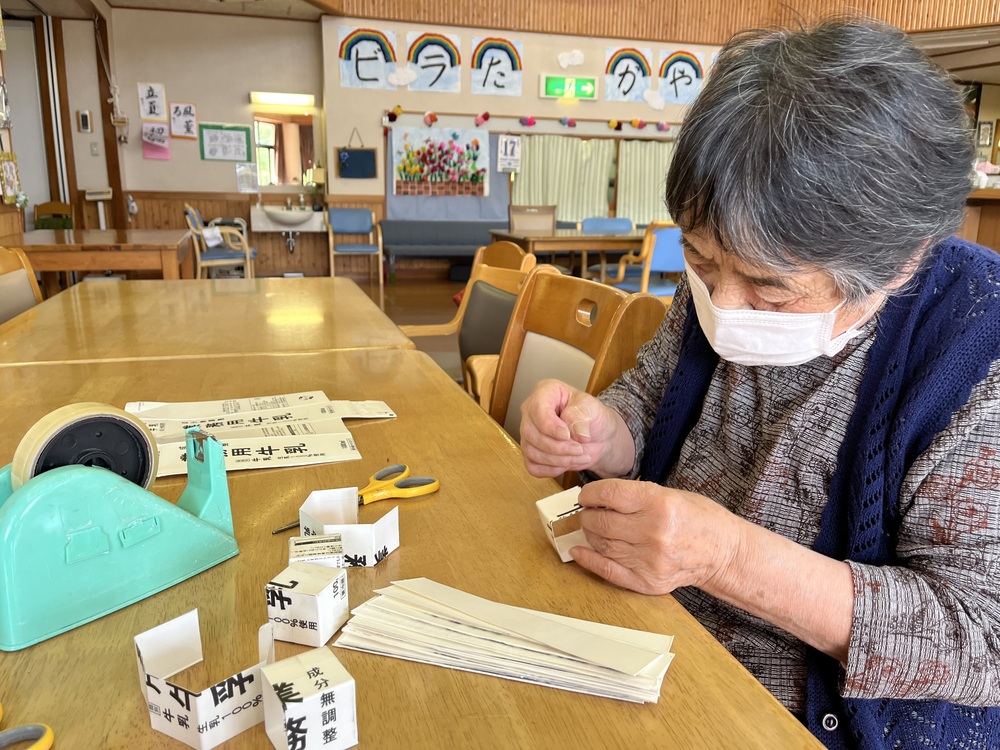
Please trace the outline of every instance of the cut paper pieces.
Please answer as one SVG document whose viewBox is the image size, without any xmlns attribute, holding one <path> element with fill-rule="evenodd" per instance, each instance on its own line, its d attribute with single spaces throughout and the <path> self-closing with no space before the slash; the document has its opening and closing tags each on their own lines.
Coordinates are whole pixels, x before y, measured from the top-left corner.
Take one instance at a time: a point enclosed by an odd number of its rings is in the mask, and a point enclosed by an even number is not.
<svg viewBox="0 0 1000 750">
<path fill-rule="evenodd" d="M 169 678 L 203 660 L 202 643 L 197 609 L 135 636 L 134 642 L 140 685 L 152 728 L 199 750 L 208 750 L 230 739 L 264 720 L 263 691 L 260 668 L 274 659 L 274 646 L 271 624 L 265 624 L 258 632 L 259 663 L 196 692 Z"/>
<path fill-rule="evenodd" d="M 473 51 L 471 62 L 472 71 L 471 82 L 471 93 L 479 95 L 521 96 L 523 71 L 522 60 L 524 42 L 496 37 L 472 37 Z"/>
<path fill-rule="evenodd" d="M 394 508 L 372 524 L 359 524 L 358 487 L 350 487 L 315 491 L 311 492 L 300 509 L 300 526 L 302 537 L 291 538 L 306 540 L 311 537 L 336 535 L 340 537 L 343 558 L 329 565 L 349 567 L 373 567 L 398 548 L 400 543 L 399 536 L 398 508 Z"/>
<path fill-rule="evenodd" d="M 342 750 L 358 745 L 355 681 L 328 648 L 318 648 L 266 666 L 261 670 L 264 686 L 265 731 L 274 748 L 281 750 Z"/>
<path fill-rule="evenodd" d="M 461 70 L 460 39 L 457 35 L 433 32 L 408 32 L 407 37 L 408 51 L 407 60 L 408 68 L 417 75 L 408 85 L 410 91 L 428 91 L 450 93 L 458 93 L 461 89 Z"/>
<path fill-rule="evenodd" d="M 159 454 L 158 477 L 186 473 L 186 444 L 184 434 L 189 427 L 196 426 L 219 439 L 223 446 L 227 471 L 232 470 L 297 466 L 360 459 L 361 455 L 343 418 L 392 418 L 396 416 L 384 402 L 369 401 L 355 402 L 348 401 L 330 402 L 322 390 L 273 396 L 188 403 L 130 402 L 124 408 L 144 422 L 156 438 Z"/>
<path fill-rule="evenodd" d="M 356 608 L 334 646 L 603 697 L 636 702 L 657 702 L 664 675 L 672 660 L 673 637 L 617 627 L 497 603 L 421 578 L 393 582 L 391 587 L 376 590 L 378 596 Z"/>
<path fill-rule="evenodd" d="M 332 570 L 327 567 L 306 563 L 296 563 L 289 566 L 265 586 L 269 622 L 273 626 L 274 639 L 316 647 L 324 646 L 336 631 L 346 622 L 349 616 L 347 575 L 345 570 Z"/>
<path fill-rule="evenodd" d="M 609 101 L 626 102 L 644 102 L 644 94 L 651 88 L 651 77 L 650 60 L 653 54 L 649 48 L 639 48 L 631 47 L 625 48 L 607 47 L 606 52 L 605 85 L 605 99 Z"/>
<path fill-rule="evenodd" d="M 563 563 L 573 561 L 568 551 L 575 546 L 591 547 L 581 527 L 579 513 L 582 509 L 577 501 L 581 487 L 575 487 L 536 501 L 536 506 L 549 539 Z"/>
<path fill-rule="evenodd" d="M 396 41 L 395 32 L 375 29 L 339 26 L 339 55 L 340 83 L 341 87 L 381 89 L 394 89 L 395 85 L 388 80 L 397 71 L 397 61 L 395 49 Z"/>
<path fill-rule="evenodd" d="M 143 155 L 144 159 L 161 160 L 170 160 L 171 152 L 168 129 L 165 123 L 143 121 L 142 126 L 142 133 Z"/>
<path fill-rule="evenodd" d="M 457 196 L 485 196 L 489 194 L 489 176 L 490 162 L 489 133 L 486 129 L 415 128 L 396 125 L 393 129 L 393 150 L 392 159 L 394 195 Z"/>
<path fill-rule="evenodd" d="M 661 51 L 658 89 L 660 97 L 665 104 L 677 104 L 686 105 L 694 102 L 701 90 L 703 79 L 703 66 L 699 54 L 681 50 L 671 51 Z"/>
</svg>

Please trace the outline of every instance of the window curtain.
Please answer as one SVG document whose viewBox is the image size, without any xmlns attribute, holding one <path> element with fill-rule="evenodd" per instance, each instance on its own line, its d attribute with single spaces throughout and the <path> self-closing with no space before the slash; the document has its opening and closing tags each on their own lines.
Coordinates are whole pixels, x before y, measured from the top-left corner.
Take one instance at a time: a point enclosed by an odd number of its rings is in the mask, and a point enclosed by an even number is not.
<svg viewBox="0 0 1000 750">
<path fill-rule="evenodd" d="M 556 205 L 558 221 L 579 221 L 591 217 L 604 217 L 608 215 L 608 186 L 613 164 L 616 143 L 610 139 L 586 139 L 562 136 L 541 135 L 537 136 L 521 136 L 521 169 L 514 179 L 511 202 L 516 205 Z"/>
<path fill-rule="evenodd" d="M 664 201 L 666 172 L 673 154 L 674 143 L 666 141 L 636 140 L 623 140 L 620 144 L 618 161 L 616 215 L 632 219 L 636 225 L 645 225 L 655 220 L 670 220 Z"/>
</svg>

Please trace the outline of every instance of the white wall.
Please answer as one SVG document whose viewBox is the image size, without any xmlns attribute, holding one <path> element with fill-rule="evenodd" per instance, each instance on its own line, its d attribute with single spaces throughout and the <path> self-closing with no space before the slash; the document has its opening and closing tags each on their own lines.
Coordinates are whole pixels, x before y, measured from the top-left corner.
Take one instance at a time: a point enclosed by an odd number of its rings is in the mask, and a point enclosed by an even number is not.
<svg viewBox="0 0 1000 750">
<path fill-rule="evenodd" d="M 145 160 L 142 155 L 141 124 L 139 117 L 137 82 L 164 83 L 167 100 L 196 103 L 199 123 L 220 123 L 252 126 L 254 110 L 265 111 L 248 103 L 250 90 L 314 94 L 318 105 L 322 100 L 322 53 L 319 23 L 206 14 L 117 9 L 113 11 L 114 28 L 115 72 L 121 92 L 121 104 L 129 120 L 129 144 L 119 147 L 125 190 L 221 192 L 236 192 L 235 162 L 201 161 L 198 141 L 171 139 L 171 160 L 163 161 Z M 319 117 L 315 129 L 317 153 L 323 153 L 323 134 Z M 286 191 L 300 190 L 297 186 L 289 186 Z M 319 115 L 318 106 L 310 112 Z"/>
<path fill-rule="evenodd" d="M 89 60 L 91 64 L 67 64 L 66 70 L 67 90 L 77 184 L 80 190 L 109 186 L 109 180 L 104 149 L 104 128 L 106 124 L 102 118 L 99 85 L 99 71 L 96 63 L 98 56 L 93 22 L 64 20 L 62 24 L 65 55 L 67 60 L 73 60 L 82 63 Z M 78 124 L 78 113 L 82 110 L 90 111 L 92 133 L 81 133 Z M 97 153 L 92 153 L 95 146 Z"/>
<path fill-rule="evenodd" d="M 49 187 L 43 130 L 33 24 L 29 22 L 8 20 L 3 23 L 7 40 L 7 49 L 4 53 L 4 73 L 7 85 L 12 123 L 10 139 L 18 159 L 18 169 L 22 190 L 28 195 L 32 205 L 50 200 Z M 33 215 L 30 206 L 25 215 L 28 229 L 33 228 Z M 5 137 L 3 146 L 5 150 L 10 150 L 12 145 Z"/>
<path fill-rule="evenodd" d="M 474 127 L 474 115 L 487 110 L 492 117 L 486 126 L 491 131 L 583 135 L 617 135 L 640 138 L 659 137 L 651 125 L 639 131 L 624 123 L 621 134 L 610 131 L 606 122 L 613 118 L 627 122 L 637 117 L 655 124 L 659 121 L 681 123 L 685 107 L 671 104 L 658 111 L 647 104 L 600 101 L 567 102 L 539 97 L 539 73 L 597 77 L 603 98 L 607 47 L 650 47 L 654 58 L 650 62 L 654 69 L 659 67 L 659 50 L 671 48 L 701 53 L 706 70 L 719 47 L 665 42 L 632 42 L 628 40 L 498 31 L 494 29 L 484 29 L 421 25 L 325 16 L 321 19 L 325 77 L 325 98 L 328 147 L 325 166 L 332 164 L 333 149 L 347 145 L 353 127 L 357 127 L 366 146 L 378 146 L 380 162 L 384 159 L 381 114 L 399 104 L 404 110 L 464 113 L 462 117 L 440 117 L 436 127 Z M 462 73 L 460 94 L 409 91 L 403 86 L 394 91 L 340 87 L 339 26 L 356 27 L 361 26 L 396 32 L 397 58 L 405 60 L 407 31 L 431 31 L 454 34 L 461 38 Z M 521 97 L 477 95 L 470 94 L 472 37 L 498 36 L 523 41 L 523 76 Z M 335 176 L 335 170 L 328 170 L 328 192 L 337 194 L 384 195 L 384 176 L 379 165 L 379 178 L 342 180 Z M 595 118 L 598 123 L 579 122 L 575 129 L 566 129 L 557 121 L 541 121 L 529 128 L 518 125 L 517 118 L 528 116 Z M 584 64 L 564 69 L 559 66 L 558 54 L 577 49 L 584 54 Z M 420 116 L 409 116 L 405 124 L 420 125 Z"/>
</svg>

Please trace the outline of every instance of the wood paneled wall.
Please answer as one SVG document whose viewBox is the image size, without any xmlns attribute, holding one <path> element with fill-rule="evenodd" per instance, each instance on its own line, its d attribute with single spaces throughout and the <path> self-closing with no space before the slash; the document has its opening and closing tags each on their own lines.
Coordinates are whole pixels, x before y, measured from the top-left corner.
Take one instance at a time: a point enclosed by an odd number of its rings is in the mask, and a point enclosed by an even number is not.
<svg viewBox="0 0 1000 750">
<path fill-rule="evenodd" d="M 0 204 L 0 246 L 20 246 L 23 239 L 23 216 L 21 210 L 12 205 L 8 205 Z"/>
<path fill-rule="evenodd" d="M 657 2 L 610 2 L 606 0 L 511 0 L 501 3 L 478 0 L 455 2 L 451 0 L 344 0 L 344 15 L 367 18 L 560 34 L 711 44 L 723 44 L 735 31 L 750 27 L 793 24 L 837 13 L 861 13 L 881 19 L 909 31 L 923 31 L 998 23 L 997 0 L 783 0 L 705 0 L 695 6 L 685 0 L 661 0 Z"/>
<path fill-rule="evenodd" d="M 256 202 L 256 195 L 236 193 L 195 193 L 131 191 L 139 212 L 133 217 L 129 227 L 142 229 L 181 228 L 186 226 L 183 213 L 184 204 L 189 203 L 200 211 L 206 221 L 219 217 L 240 217 L 250 223 L 250 206 Z M 260 276 L 276 276 L 289 272 L 300 272 L 308 276 L 321 276 L 330 275 L 327 233 L 304 232 L 299 234 L 293 252 L 289 252 L 282 234 L 274 232 L 255 233 L 251 230 L 250 244 L 258 251 L 254 272 Z M 380 196 L 326 196 L 327 206 L 364 207 L 372 210 L 378 222 L 384 215 L 384 198 Z M 366 279 L 369 271 L 369 259 L 365 257 L 337 257 L 337 274 Z M 283 194 L 269 194 L 264 197 L 264 203 L 282 205 L 287 196 Z M 337 238 L 347 242 L 364 242 L 366 238 L 344 235 Z M 86 216 L 86 221 L 94 221 L 96 227 L 96 214 Z"/>
</svg>

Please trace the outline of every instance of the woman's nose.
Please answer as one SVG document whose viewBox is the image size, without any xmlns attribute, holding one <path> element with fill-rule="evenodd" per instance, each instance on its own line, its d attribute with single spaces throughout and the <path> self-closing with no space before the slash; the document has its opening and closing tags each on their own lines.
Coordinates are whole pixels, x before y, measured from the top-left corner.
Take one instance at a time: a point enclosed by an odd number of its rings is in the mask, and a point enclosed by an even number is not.
<svg viewBox="0 0 1000 750">
<path fill-rule="evenodd" d="M 718 308 L 730 310 L 741 309 L 754 309 L 753 301 L 745 282 L 737 279 L 724 277 L 717 279 L 710 291 L 712 303 Z"/>
</svg>

